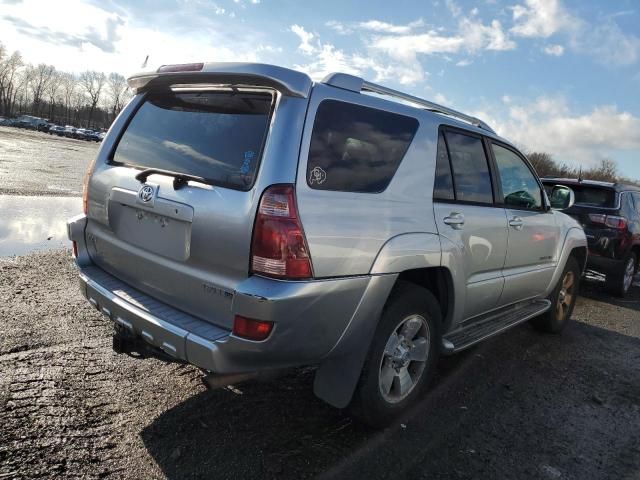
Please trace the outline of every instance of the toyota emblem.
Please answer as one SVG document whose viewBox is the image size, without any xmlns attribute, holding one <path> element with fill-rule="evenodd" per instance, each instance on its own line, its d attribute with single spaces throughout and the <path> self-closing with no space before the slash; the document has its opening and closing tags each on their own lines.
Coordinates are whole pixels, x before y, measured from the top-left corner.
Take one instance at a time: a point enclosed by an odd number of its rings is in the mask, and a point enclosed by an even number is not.
<svg viewBox="0 0 640 480">
<path fill-rule="evenodd" d="M 140 189 L 138 193 L 138 197 L 142 202 L 146 203 L 150 202 L 153 198 L 154 194 L 154 189 L 152 186 L 148 185 L 143 185 Z"/>
</svg>

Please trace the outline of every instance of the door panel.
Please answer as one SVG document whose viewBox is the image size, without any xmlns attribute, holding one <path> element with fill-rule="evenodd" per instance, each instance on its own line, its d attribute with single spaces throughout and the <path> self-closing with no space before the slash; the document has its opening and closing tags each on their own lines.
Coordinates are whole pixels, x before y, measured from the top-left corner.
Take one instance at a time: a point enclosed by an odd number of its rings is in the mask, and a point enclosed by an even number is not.
<svg viewBox="0 0 640 480">
<path fill-rule="evenodd" d="M 544 210 L 542 189 L 536 177 L 524 159 L 514 149 L 492 143 L 492 150 L 498 175 L 508 226 L 508 244 L 503 273 L 505 280 L 505 285 L 499 305 L 504 305 L 528 298 L 534 297 L 544 293 L 552 277 L 557 260 L 554 256 L 560 239 L 560 231 L 553 214 Z"/>
<path fill-rule="evenodd" d="M 460 274 L 465 278 L 466 294 L 463 319 L 467 319 L 495 308 L 501 295 L 503 287 L 502 269 L 504 264 L 507 247 L 507 224 L 504 209 L 492 207 L 439 202 L 434 202 L 434 211 L 439 234 L 448 239 L 460 248 Z M 456 223 L 451 224 L 445 219 L 457 219 Z"/>
</svg>

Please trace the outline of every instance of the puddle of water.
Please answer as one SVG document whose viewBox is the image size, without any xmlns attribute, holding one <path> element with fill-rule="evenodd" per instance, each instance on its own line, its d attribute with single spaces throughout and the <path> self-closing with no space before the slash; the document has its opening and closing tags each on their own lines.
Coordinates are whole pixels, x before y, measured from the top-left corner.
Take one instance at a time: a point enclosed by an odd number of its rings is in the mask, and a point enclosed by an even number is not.
<svg viewBox="0 0 640 480">
<path fill-rule="evenodd" d="M 21 255 L 27 254 L 37 250 L 43 250 L 64 247 L 70 247 L 66 231 L 66 220 L 82 211 L 81 198 L 73 197 L 43 197 L 0 195 L 0 256 Z"/>
</svg>

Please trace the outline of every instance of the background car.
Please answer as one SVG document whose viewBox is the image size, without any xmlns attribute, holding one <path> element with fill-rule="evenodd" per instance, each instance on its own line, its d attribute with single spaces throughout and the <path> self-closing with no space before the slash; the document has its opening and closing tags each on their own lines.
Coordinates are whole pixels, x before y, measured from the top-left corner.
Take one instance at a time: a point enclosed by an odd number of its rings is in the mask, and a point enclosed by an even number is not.
<svg viewBox="0 0 640 480">
<path fill-rule="evenodd" d="M 551 189 L 557 185 L 569 186 L 575 194 L 575 204 L 565 212 L 580 222 L 584 229 L 587 237 L 589 250 L 588 261 L 588 268 L 606 275 L 606 289 L 618 296 L 625 296 L 633 282 L 633 278 L 637 271 L 640 258 L 640 186 L 624 184 L 561 178 L 543 178 L 542 180 L 553 204 L 555 199 L 551 197 Z"/>
<path fill-rule="evenodd" d="M 64 128 L 64 136 L 70 138 L 75 138 L 76 134 L 76 128 L 70 125 L 66 125 Z"/>
<path fill-rule="evenodd" d="M 64 134 L 65 128 L 61 126 L 57 125 L 52 125 L 54 126 L 51 126 L 48 132 L 51 135 L 55 135 L 53 134 L 60 136 L 64 136 Z"/>
</svg>

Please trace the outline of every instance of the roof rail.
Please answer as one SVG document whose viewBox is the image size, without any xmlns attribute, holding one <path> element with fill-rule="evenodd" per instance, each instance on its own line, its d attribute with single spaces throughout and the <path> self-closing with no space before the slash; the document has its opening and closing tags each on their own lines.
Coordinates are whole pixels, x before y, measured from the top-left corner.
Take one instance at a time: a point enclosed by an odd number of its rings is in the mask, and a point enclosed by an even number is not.
<svg viewBox="0 0 640 480">
<path fill-rule="evenodd" d="M 326 76 L 321 83 L 356 92 L 370 92 L 403 100 L 422 107 L 427 110 L 447 115 L 466 122 L 495 134 L 495 132 L 488 124 L 479 119 L 438 104 L 398 91 L 367 81 L 359 77 L 342 73 L 333 73 Z"/>
</svg>

